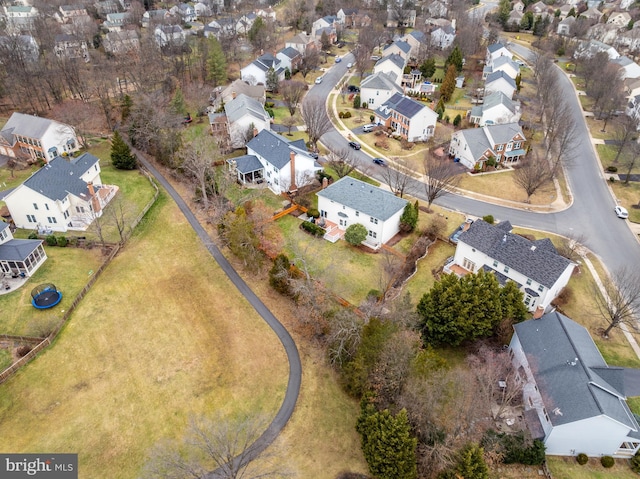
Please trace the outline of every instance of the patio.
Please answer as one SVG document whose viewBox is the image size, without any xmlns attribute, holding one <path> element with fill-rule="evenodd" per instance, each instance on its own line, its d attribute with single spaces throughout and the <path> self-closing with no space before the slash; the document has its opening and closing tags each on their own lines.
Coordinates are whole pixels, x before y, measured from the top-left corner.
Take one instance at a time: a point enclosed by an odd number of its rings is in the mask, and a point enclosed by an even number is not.
<svg viewBox="0 0 640 479">
<path fill-rule="evenodd" d="M 0 271 L 0 295 L 8 294 L 14 292 L 25 284 L 30 278 L 25 275 L 24 277 L 19 275 L 16 277 L 11 276 L 13 275 L 2 273 Z"/>
</svg>

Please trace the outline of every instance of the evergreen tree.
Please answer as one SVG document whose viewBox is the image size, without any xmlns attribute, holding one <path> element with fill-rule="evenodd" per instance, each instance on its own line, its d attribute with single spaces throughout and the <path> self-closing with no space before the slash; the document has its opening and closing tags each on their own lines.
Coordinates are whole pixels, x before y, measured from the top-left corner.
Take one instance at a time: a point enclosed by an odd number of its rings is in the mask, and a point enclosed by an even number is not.
<svg viewBox="0 0 640 479">
<path fill-rule="evenodd" d="M 131 108 L 133 107 L 133 102 L 131 98 L 128 94 L 125 94 L 122 100 L 121 107 L 121 119 L 123 123 L 126 121 L 129 116 L 131 112 Z"/>
<path fill-rule="evenodd" d="M 499 22 L 503 27 L 503 29 L 507 25 L 510 14 L 512 7 L 510 0 L 500 0 L 499 5 L 497 18 Z"/>
<path fill-rule="evenodd" d="M 463 67 L 463 55 L 459 47 L 456 45 L 448 57 L 445 63 L 445 71 L 449 70 L 448 69 L 449 65 L 455 65 L 457 73 L 461 72 Z"/>
<path fill-rule="evenodd" d="M 225 54 L 219 42 L 212 34 L 207 40 L 208 42 L 207 71 L 207 79 L 213 82 L 214 86 L 217 86 L 225 83 L 227 79 L 227 63 Z"/>
<path fill-rule="evenodd" d="M 521 88 L 521 83 L 522 77 L 520 73 L 519 72 L 515 79 L 516 87 L 517 87 L 517 91 L 519 92 Z"/>
<path fill-rule="evenodd" d="M 417 440 L 411 436 L 411 430 L 406 410 L 402 409 L 394 418 L 388 410 L 377 412 L 370 401 L 370 397 L 364 396 L 361 405 L 361 414 L 357 421 L 356 429 L 361 434 L 362 449 L 370 471 L 376 478 L 415 479 L 417 475 L 416 454 Z"/>
<path fill-rule="evenodd" d="M 484 452 L 482 447 L 474 443 L 470 443 L 461 452 L 455 469 L 458 476 L 467 479 L 489 479 L 489 470 L 483 456 Z"/>
<path fill-rule="evenodd" d="M 523 301 L 524 297 L 523 293 L 513 281 L 509 281 L 499 290 L 502 312 L 502 318 L 511 320 L 514 322 L 521 322 L 527 317 L 527 308 Z"/>
<path fill-rule="evenodd" d="M 118 169 L 131 170 L 136 168 L 137 160 L 135 156 L 131 152 L 129 145 L 124 142 L 124 141 L 117 129 L 112 138 L 111 152 L 110 155 L 113 166 Z"/>
<path fill-rule="evenodd" d="M 453 121 L 453 125 L 456 127 L 459 126 L 462 120 L 462 118 L 460 114 L 457 114 Z"/>
<path fill-rule="evenodd" d="M 442 96 L 441 96 L 437 104 L 435 111 L 438 115 L 438 120 L 442 120 L 445 110 L 444 100 L 443 100 Z"/>
<path fill-rule="evenodd" d="M 405 207 L 400 219 L 400 226 L 403 231 L 409 232 L 414 230 L 417 225 L 418 221 L 419 207 L 418 201 L 415 202 L 417 203 L 413 204 L 408 203 Z"/>
<path fill-rule="evenodd" d="M 291 289 L 289 281 L 291 277 L 290 271 L 291 267 L 289 258 L 284 254 L 279 254 L 274 260 L 273 265 L 269 272 L 269 283 L 275 290 L 284 295 L 288 295 L 291 293 Z"/>
<path fill-rule="evenodd" d="M 520 28 L 523 30 L 531 30 L 533 27 L 534 21 L 534 17 L 532 12 L 525 12 L 520 22 Z"/>
<path fill-rule="evenodd" d="M 355 246 L 359 245 L 366 239 L 367 235 L 367 231 L 366 227 L 359 223 L 355 223 L 347 227 L 344 235 L 344 239 L 350 244 Z"/>
<path fill-rule="evenodd" d="M 266 90 L 272 92 L 277 93 L 278 89 L 279 82 L 277 73 L 272 66 L 266 73 Z"/>
<path fill-rule="evenodd" d="M 451 64 L 448 68 L 440 89 L 441 94 L 441 98 L 444 102 L 448 102 L 451 98 L 455 90 L 456 86 L 456 81 L 457 71 L 455 65 Z"/>
<path fill-rule="evenodd" d="M 424 78 L 428 78 L 432 77 L 436 70 L 436 66 L 435 59 L 433 58 L 428 58 L 421 64 L 419 68 Z"/>
<path fill-rule="evenodd" d="M 355 109 L 359 109 L 361 106 L 361 98 L 359 94 L 354 95 L 353 106 Z"/>
<path fill-rule="evenodd" d="M 170 103 L 170 106 L 173 113 L 183 116 L 186 112 L 186 106 L 184 98 L 182 91 L 179 86 L 175 91 L 174 95 Z"/>
<path fill-rule="evenodd" d="M 572 7 L 569 11 L 567 15 L 567 16 L 576 17 L 576 12 L 575 7 Z"/>
</svg>

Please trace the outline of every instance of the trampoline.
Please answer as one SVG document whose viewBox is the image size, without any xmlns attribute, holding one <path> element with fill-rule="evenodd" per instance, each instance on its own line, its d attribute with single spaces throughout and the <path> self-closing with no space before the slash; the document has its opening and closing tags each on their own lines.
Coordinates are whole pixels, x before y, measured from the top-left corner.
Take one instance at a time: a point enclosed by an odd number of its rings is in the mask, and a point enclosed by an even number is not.
<svg viewBox="0 0 640 479">
<path fill-rule="evenodd" d="M 62 298 L 62 292 L 58 291 L 55 285 L 51 284 L 41 284 L 32 290 L 31 294 L 32 298 L 32 305 L 38 309 L 48 309 L 58 304 Z"/>
</svg>

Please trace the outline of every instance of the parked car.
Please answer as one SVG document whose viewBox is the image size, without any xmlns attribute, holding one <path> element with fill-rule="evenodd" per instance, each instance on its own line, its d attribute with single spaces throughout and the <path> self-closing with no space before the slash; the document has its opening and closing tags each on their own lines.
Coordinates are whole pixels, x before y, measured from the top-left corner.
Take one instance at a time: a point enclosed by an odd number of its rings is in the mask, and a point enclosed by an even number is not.
<svg viewBox="0 0 640 479">
<path fill-rule="evenodd" d="M 362 127 L 363 131 L 363 132 L 367 133 L 373 131 L 376 126 L 375 124 L 367 124 Z"/>
<path fill-rule="evenodd" d="M 347 62 L 347 66 L 348 68 L 352 68 L 353 67 L 353 63 L 349 62 L 348 64 Z"/>
<path fill-rule="evenodd" d="M 340 63 L 342 61 L 341 57 L 337 56 L 335 58 L 335 63 Z"/>
<path fill-rule="evenodd" d="M 321 84 L 323 80 L 323 77 L 321 76 L 315 79 L 315 84 Z"/>
<path fill-rule="evenodd" d="M 625 219 L 627 219 L 629 215 L 628 216 L 628 212 L 624 207 L 620 206 L 616 206 L 614 209 L 615 212 L 618 218 Z"/>
<path fill-rule="evenodd" d="M 354 85 L 350 85 L 347 87 L 347 91 L 350 93 L 358 93 L 360 92 L 360 88 Z"/>
<path fill-rule="evenodd" d="M 372 55 L 370 58 L 371 60 L 376 61 L 380 60 L 381 57 L 377 55 Z"/>
<path fill-rule="evenodd" d="M 385 161 L 381 158 L 378 157 L 373 159 L 373 163 L 374 163 L 380 166 L 387 166 Z"/>
<path fill-rule="evenodd" d="M 361 149 L 361 145 L 358 142 L 354 141 L 350 141 L 349 144 L 349 146 L 355 150 L 359 150 Z"/>
</svg>

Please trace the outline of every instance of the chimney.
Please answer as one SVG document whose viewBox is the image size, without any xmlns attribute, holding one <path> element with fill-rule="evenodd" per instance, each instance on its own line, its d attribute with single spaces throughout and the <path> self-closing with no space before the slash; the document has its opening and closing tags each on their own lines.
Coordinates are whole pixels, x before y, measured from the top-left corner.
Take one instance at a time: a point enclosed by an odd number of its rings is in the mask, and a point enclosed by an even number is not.
<svg viewBox="0 0 640 479">
<path fill-rule="evenodd" d="M 291 182 L 290 191 L 297 191 L 296 179 L 295 158 L 295 152 L 291 151 L 290 152 L 290 166 Z"/>
<path fill-rule="evenodd" d="M 93 211 L 97 214 L 101 211 L 101 206 L 99 200 L 96 195 L 94 186 L 92 182 L 88 182 L 88 184 L 87 184 L 92 206 Z"/>
<path fill-rule="evenodd" d="M 325 176 L 322 181 L 322 189 L 324 189 L 328 187 L 328 178 Z"/>
<path fill-rule="evenodd" d="M 253 137 L 257 136 L 259 132 L 258 133 L 258 129 L 254 126 L 253 131 Z"/>
<path fill-rule="evenodd" d="M 232 99 L 236 99 L 237 95 L 236 91 L 232 91 Z"/>
<path fill-rule="evenodd" d="M 538 306 L 535 311 L 533 317 L 533 319 L 538 319 L 542 317 L 544 313 L 544 308 L 543 308 L 540 306 Z"/>
<path fill-rule="evenodd" d="M 88 182 L 87 187 L 88 185 L 89 194 L 91 197 L 95 196 L 95 190 L 92 182 Z"/>
</svg>

